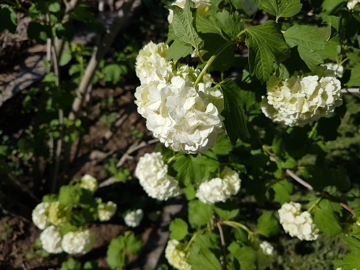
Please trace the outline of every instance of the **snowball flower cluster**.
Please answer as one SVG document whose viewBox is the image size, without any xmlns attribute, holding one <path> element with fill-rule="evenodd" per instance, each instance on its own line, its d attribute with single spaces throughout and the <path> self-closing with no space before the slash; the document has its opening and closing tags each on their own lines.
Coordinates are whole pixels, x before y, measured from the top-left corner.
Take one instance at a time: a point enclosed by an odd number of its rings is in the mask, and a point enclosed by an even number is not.
<svg viewBox="0 0 360 270">
<path fill-rule="evenodd" d="M 80 180 L 80 187 L 88 190 L 92 193 L 93 193 L 97 190 L 98 186 L 97 180 L 93 177 L 91 175 L 85 174 Z"/>
<path fill-rule="evenodd" d="M 360 0 L 349 0 L 347 3 L 347 8 L 350 10 L 354 9 L 356 5 L 360 2 Z"/>
<path fill-rule="evenodd" d="M 144 214 L 142 209 L 137 209 L 136 211 L 132 211 L 127 214 L 124 218 L 125 224 L 130 227 L 137 227 L 140 223 L 142 219 Z"/>
<path fill-rule="evenodd" d="M 300 76 L 296 73 L 291 77 L 283 82 L 279 77 L 271 76 L 267 83 L 267 96 L 262 99 L 261 108 L 264 114 L 275 122 L 279 122 L 289 126 L 303 126 L 329 114 L 335 111 L 333 110 L 342 104 L 341 91 L 341 82 L 333 76 L 329 76 L 329 71 L 325 76 Z"/>
<path fill-rule="evenodd" d="M 240 188 L 241 180 L 239 177 L 238 173 L 234 171 L 228 167 L 225 167 L 222 172 L 219 178 L 214 178 L 209 181 L 201 183 L 195 196 L 201 201 L 208 204 L 212 204 L 220 201 L 224 202 L 233 195 L 237 194 Z"/>
<path fill-rule="evenodd" d="M 286 203 L 282 205 L 282 207 L 278 210 L 280 222 L 284 228 L 285 232 L 289 233 L 289 235 L 293 237 L 297 237 L 301 240 L 305 240 L 310 241 L 317 239 L 319 230 L 316 227 L 309 212 L 305 211 L 306 212 L 301 212 L 301 206 L 299 203 L 289 202 L 291 203 Z"/>
<path fill-rule="evenodd" d="M 260 247 L 264 253 L 268 255 L 272 255 L 274 250 L 274 248 L 269 242 L 265 241 L 263 241 L 260 245 Z"/>
<path fill-rule="evenodd" d="M 177 181 L 171 176 L 167 174 L 169 168 L 164 163 L 162 154 L 157 152 L 150 153 L 152 154 L 147 153 L 142 157 L 140 158 L 135 171 L 135 176 L 138 178 L 141 185 L 149 196 L 156 199 L 161 200 L 166 200 L 171 197 L 174 197 L 180 194 L 180 189 Z"/>
<path fill-rule="evenodd" d="M 110 201 L 106 202 L 108 203 L 99 203 L 97 208 L 98 216 L 100 221 L 106 221 L 110 220 L 113 215 L 115 214 L 117 207 L 118 206 L 114 203 Z"/>
<path fill-rule="evenodd" d="M 42 230 L 46 228 L 46 227 L 50 225 L 49 215 L 49 211 L 50 205 L 52 203 L 46 202 L 41 202 L 36 206 L 32 212 L 32 220 L 35 225 L 40 229 Z"/>
<path fill-rule="evenodd" d="M 48 226 L 40 235 L 40 239 L 43 249 L 49 253 L 56 253 L 54 254 L 60 253 L 64 250 L 63 249 L 61 245 L 62 236 L 60 232 L 60 228 L 58 227 L 52 226 Z"/>
<path fill-rule="evenodd" d="M 212 87 L 211 79 L 209 75 L 205 74 L 200 82 L 195 85 L 195 82 L 200 73 L 200 71 L 188 66 L 184 65 L 173 71 L 171 62 L 167 62 L 164 57 L 167 53 L 167 45 L 162 43 L 158 44 L 149 43 L 140 52 L 136 62 L 136 68 L 141 84 L 136 90 L 135 95 L 138 111 L 143 117 L 147 119 L 147 127 L 153 134 L 157 138 L 168 147 L 170 147 L 175 151 L 185 151 L 189 153 L 205 152 L 215 144 L 219 135 L 223 133 L 223 118 L 220 113 L 223 108 L 223 96 L 221 91 Z"/>
<path fill-rule="evenodd" d="M 186 255 L 187 255 L 183 250 L 184 248 L 182 244 L 178 241 L 173 239 L 174 240 L 169 240 L 167 246 L 165 250 L 165 256 L 169 263 L 171 265 L 176 268 L 180 270 L 189 270 L 191 269 L 191 265 L 189 265 L 186 261 Z"/>
<path fill-rule="evenodd" d="M 191 1 L 195 4 L 195 8 L 197 8 L 197 13 L 204 15 L 206 15 L 208 9 L 211 4 L 210 5 L 210 0 L 193 0 Z M 179 7 L 183 9 L 185 7 L 186 1 L 187 0 L 176 0 L 172 5 L 178 6 Z M 173 10 L 170 9 L 169 11 L 168 20 L 169 23 L 172 23 L 173 19 Z"/>
<path fill-rule="evenodd" d="M 93 246 L 95 241 L 94 236 L 90 231 L 91 230 L 83 230 L 85 231 L 69 232 L 64 235 L 61 244 L 64 251 L 69 254 L 84 254 L 88 252 L 92 249 Z"/>
</svg>

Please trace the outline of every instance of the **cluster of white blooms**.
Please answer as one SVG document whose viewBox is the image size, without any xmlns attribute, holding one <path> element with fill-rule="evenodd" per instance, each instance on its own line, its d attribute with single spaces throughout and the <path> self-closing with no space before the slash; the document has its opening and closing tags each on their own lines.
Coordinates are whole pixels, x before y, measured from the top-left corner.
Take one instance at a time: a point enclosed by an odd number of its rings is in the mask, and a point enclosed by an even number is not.
<svg viewBox="0 0 360 270">
<path fill-rule="evenodd" d="M 326 76 L 300 76 L 296 73 L 291 77 L 283 82 L 281 78 L 273 76 L 270 77 L 267 83 L 267 96 L 262 98 L 261 107 L 264 114 L 275 122 L 279 122 L 289 126 L 303 126 L 329 114 L 335 111 L 333 110 L 342 104 L 341 91 L 341 84 L 339 80 L 330 75 L 330 71 L 323 73 Z"/>
<path fill-rule="evenodd" d="M 137 227 L 140 223 L 142 219 L 144 214 L 142 209 L 137 209 L 136 211 L 132 211 L 127 214 L 126 215 L 124 218 L 125 224 L 130 227 Z"/>
<path fill-rule="evenodd" d="M 327 69 L 332 71 L 334 72 L 336 77 L 341 78 L 343 77 L 344 69 L 345 68 L 341 65 L 336 64 L 338 63 L 326 63 L 321 66 L 323 66 L 327 68 Z"/>
<path fill-rule="evenodd" d="M 210 5 L 210 0 L 193 0 L 191 1 L 195 4 L 195 8 L 197 8 L 197 13 L 204 15 L 206 15 L 208 9 L 211 4 Z M 184 8 L 186 3 L 186 0 L 177 0 L 171 5 L 175 5 L 181 8 Z M 169 10 L 168 21 L 170 23 L 172 23 L 173 19 L 173 12 L 171 9 Z"/>
<path fill-rule="evenodd" d="M 32 212 L 32 220 L 33 222 L 38 228 L 43 230 L 44 229 L 48 226 L 50 225 L 49 215 L 49 211 L 50 205 L 52 203 L 46 202 L 41 202 L 36 206 Z"/>
<path fill-rule="evenodd" d="M 69 254 L 84 254 L 88 252 L 92 249 L 93 246 L 95 241 L 94 236 L 90 231 L 91 230 L 83 230 L 85 231 L 70 232 L 66 233 L 63 237 L 61 243 L 61 245 L 64 251 Z"/>
<path fill-rule="evenodd" d="M 285 232 L 289 233 L 289 235 L 293 237 L 297 237 L 301 240 L 305 240 L 309 241 L 316 240 L 318 236 L 319 231 L 314 224 L 310 213 L 306 211 L 301 213 L 301 206 L 299 203 L 289 202 L 291 203 L 286 203 L 282 205 L 282 207 L 278 210 L 280 222 L 284 228 Z"/>
<path fill-rule="evenodd" d="M 80 180 L 80 187 L 81 187 L 88 190 L 93 193 L 97 190 L 98 186 L 98 183 L 96 179 L 90 175 L 86 174 Z"/>
<path fill-rule="evenodd" d="M 149 196 L 156 199 L 161 200 L 167 200 L 168 198 L 178 196 L 180 193 L 180 189 L 178 183 L 178 181 L 171 176 L 167 174 L 169 168 L 164 163 L 162 154 L 157 152 L 150 153 L 152 154 L 147 153 L 142 157 L 140 158 L 135 171 L 135 176 L 138 178 L 141 185 Z"/>
<path fill-rule="evenodd" d="M 349 0 L 347 3 L 347 8 L 350 10 L 354 9 L 356 5 L 360 2 L 360 0 Z"/>
<path fill-rule="evenodd" d="M 274 250 L 274 248 L 269 242 L 265 241 L 263 241 L 260 245 L 260 247 L 264 253 L 268 255 L 272 255 Z"/>
<path fill-rule="evenodd" d="M 186 261 L 186 255 L 187 255 L 183 250 L 183 246 L 179 241 L 172 239 L 174 240 L 169 240 L 167 246 L 165 250 L 165 256 L 169 263 L 171 265 L 176 268 L 180 270 L 189 270 L 191 269 L 191 265 L 189 265 Z"/>
<path fill-rule="evenodd" d="M 110 220 L 113 215 L 115 214 L 117 207 L 117 205 L 113 202 L 109 201 L 106 203 L 99 203 L 97 208 L 98 216 L 100 221 L 106 221 Z"/>
<path fill-rule="evenodd" d="M 60 253 L 64 250 L 63 249 L 61 245 L 62 236 L 60 232 L 60 228 L 58 227 L 52 226 L 48 226 L 40 235 L 40 239 L 43 249 L 49 253 L 56 253 L 54 254 Z"/>
<path fill-rule="evenodd" d="M 200 75 L 200 71 L 185 65 L 180 66 L 177 70 L 172 70 L 172 63 L 165 60 L 168 47 L 164 43 L 156 44 L 151 42 L 139 52 L 136 63 L 136 73 L 140 80 L 141 84 L 136 90 L 135 95 L 138 111 L 143 117 L 147 119 L 147 127 L 153 134 L 157 138 L 168 147 L 170 147 L 175 151 L 186 151 L 190 153 L 204 152 L 213 146 L 216 142 L 219 135 L 223 133 L 223 118 L 220 114 L 223 108 L 223 96 L 220 90 L 213 88 L 210 76 L 206 74 L 199 83 L 195 85 L 196 78 Z"/>
<path fill-rule="evenodd" d="M 224 202 L 233 195 L 237 194 L 240 188 L 241 180 L 237 172 L 233 170 L 226 166 L 221 173 L 220 178 L 214 178 L 206 182 L 201 183 L 195 196 L 201 201 L 205 203 L 212 204 L 220 201 Z"/>
</svg>

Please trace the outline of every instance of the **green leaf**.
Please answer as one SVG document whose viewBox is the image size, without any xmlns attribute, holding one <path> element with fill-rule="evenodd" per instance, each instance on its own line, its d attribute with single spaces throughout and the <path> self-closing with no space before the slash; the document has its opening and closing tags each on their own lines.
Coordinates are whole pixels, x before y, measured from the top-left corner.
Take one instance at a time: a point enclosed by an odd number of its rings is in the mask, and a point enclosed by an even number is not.
<svg viewBox="0 0 360 270">
<path fill-rule="evenodd" d="M 293 185 L 287 181 L 285 180 L 281 181 L 280 181 L 272 185 L 271 188 L 274 190 L 275 194 L 273 201 L 274 201 L 278 202 L 282 204 L 290 201 L 290 196 L 293 190 Z"/>
<path fill-rule="evenodd" d="M 335 236 L 340 233 L 342 232 L 342 230 L 335 216 L 333 211 L 329 209 L 323 209 L 317 206 L 316 206 L 313 213 L 314 215 L 314 223 L 320 231 L 321 231 L 330 236 Z"/>
<path fill-rule="evenodd" d="M 307 182 L 312 185 L 314 189 L 318 191 L 322 191 L 325 187 L 330 186 L 336 186 L 340 190 L 344 191 L 348 189 L 351 185 L 346 170 L 342 167 L 336 168 L 322 167 L 318 166 L 314 166 L 310 172 L 310 176 L 306 178 Z"/>
<path fill-rule="evenodd" d="M 210 251 L 210 250 L 206 248 L 201 248 L 203 249 L 196 250 L 192 250 L 187 260 L 192 267 L 190 268 L 193 270 L 205 270 L 203 269 L 210 270 L 221 270 L 222 268 L 220 263 L 215 254 Z"/>
<path fill-rule="evenodd" d="M 290 50 L 278 26 L 275 22 L 270 20 L 261 25 L 256 26 L 252 26 L 245 29 L 246 34 L 246 43 L 249 48 L 249 66 L 251 74 L 255 74 L 257 78 L 263 82 L 267 80 L 270 76 L 273 71 L 273 63 L 278 64 L 290 56 Z"/>
<path fill-rule="evenodd" d="M 48 5 L 48 10 L 51 12 L 55 13 L 61 10 L 61 8 L 60 4 L 58 0 L 53 0 L 49 2 Z"/>
<path fill-rule="evenodd" d="M 61 56 L 60 59 L 59 64 L 60 66 L 64 66 L 68 64 L 71 61 L 72 57 L 71 53 L 68 51 L 64 51 Z"/>
<path fill-rule="evenodd" d="M 177 60 L 181 58 L 185 57 L 193 53 L 193 49 L 191 45 L 185 44 L 179 41 L 180 40 L 175 40 L 171 45 L 168 50 L 166 59 L 169 60 Z"/>
<path fill-rule="evenodd" d="M 226 35 L 232 39 L 233 39 L 237 38 L 238 34 L 243 30 L 243 20 L 240 15 L 237 15 L 233 13 L 229 13 L 229 12 L 225 10 L 221 10 L 223 11 L 216 13 L 216 21 L 217 25 L 221 27 L 221 31 L 226 34 Z"/>
<path fill-rule="evenodd" d="M 185 237 L 188 233 L 188 227 L 187 223 L 183 220 L 179 218 L 176 218 L 176 219 L 172 221 L 169 228 L 171 233 L 170 232 L 170 237 L 171 239 L 175 239 L 180 241 L 185 238 Z"/>
<path fill-rule="evenodd" d="M 51 38 L 51 27 L 47 25 L 43 25 L 39 23 L 35 22 L 30 22 L 28 26 L 27 32 L 30 39 L 35 39 L 36 42 L 40 44 L 46 44 L 48 38 Z"/>
<path fill-rule="evenodd" d="M 103 72 L 105 74 L 104 79 L 105 82 L 110 82 L 114 84 L 118 83 L 120 80 L 121 75 L 127 72 L 127 71 L 126 67 L 120 65 L 115 63 L 111 63 L 113 64 L 109 64 L 104 67 Z"/>
<path fill-rule="evenodd" d="M 189 0 L 187 1 L 184 8 L 181 8 L 175 5 L 170 6 L 169 9 L 173 9 L 174 13 L 172 25 L 174 32 L 175 36 L 179 39 L 180 42 L 191 45 L 198 51 L 199 51 L 203 44 L 203 42 L 196 31 L 194 25 L 194 16 L 193 12 L 190 7 L 194 4 Z"/>
<path fill-rule="evenodd" d="M 189 202 L 188 207 L 188 218 L 189 222 L 192 227 L 199 227 L 206 224 L 211 220 L 213 212 L 212 209 L 211 205 L 205 204 L 198 200 L 194 200 Z"/>
<path fill-rule="evenodd" d="M 125 243 L 124 238 L 121 234 L 121 236 L 112 239 L 108 247 L 106 260 L 109 266 L 113 269 L 122 269 L 125 265 L 125 259 L 126 259 L 124 254 L 123 251 L 125 248 Z"/>
<path fill-rule="evenodd" d="M 142 241 L 135 236 L 133 232 L 131 232 L 127 231 L 125 234 L 125 247 L 128 252 L 133 255 L 135 255 L 139 253 L 141 249 L 142 245 Z"/>
<path fill-rule="evenodd" d="M 234 251 L 234 256 L 240 264 L 241 268 L 241 270 L 252 270 L 256 269 L 256 265 L 255 264 L 256 260 L 256 256 L 254 250 L 251 248 L 247 246 L 244 246 L 240 248 L 235 252 Z"/>
<path fill-rule="evenodd" d="M 254 14 L 258 9 L 258 7 L 255 1 L 253 0 L 240 0 L 241 7 L 248 16 L 250 16 Z"/>
<path fill-rule="evenodd" d="M 227 134 L 224 134 L 219 137 L 217 142 L 216 143 L 211 149 L 211 151 L 217 155 L 226 155 L 230 153 L 232 151 L 233 147 L 231 142 Z"/>
<path fill-rule="evenodd" d="M 302 5 L 300 1 L 301 0 L 257 0 L 257 3 L 260 9 L 261 9 L 268 13 L 277 17 L 277 19 L 281 17 L 288 18 L 293 16 L 300 12 Z"/>
<path fill-rule="evenodd" d="M 243 103 L 241 94 L 241 90 L 232 79 L 227 79 L 220 84 L 224 97 L 224 109 L 222 114 L 225 118 L 224 122 L 225 124 L 226 130 L 230 139 L 233 144 L 240 138 L 244 139 L 250 136 L 247 127 L 247 119 L 245 114 L 243 110 Z"/>
<path fill-rule="evenodd" d="M 351 87 L 359 87 L 360 85 L 360 65 L 355 65 L 351 70 L 350 80 L 346 83 L 346 86 Z"/>
<path fill-rule="evenodd" d="M 212 33 L 221 35 L 223 34 L 221 29 L 214 19 L 212 20 L 211 20 L 207 17 L 198 13 L 196 13 L 196 28 L 198 32 L 203 33 Z"/>
<path fill-rule="evenodd" d="M 358 268 L 360 264 L 360 241 L 358 238 L 349 235 L 342 237 L 342 239 L 347 245 L 349 245 L 351 251 L 350 253 L 345 255 L 342 260 L 335 260 L 333 261 L 334 269 L 342 268 L 344 270 L 349 270 L 358 269 Z"/>
<path fill-rule="evenodd" d="M 71 258 L 61 264 L 61 266 L 60 270 L 81 270 L 81 262 L 74 260 L 76 259 Z"/>
<path fill-rule="evenodd" d="M 14 11 L 11 7 L 5 5 L 1 7 L 0 12 L 1 23 L 0 24 L 0 33 L 7 29 L 12 33 L 15 33 L 16 31 L 16 20 L 14 20 L 13 15 L 14 13 L 16 19 L 16 15 Z"/>
<path fill-rule="evenodd" d="M 301 58 L 306 64 L 311 71 L 316 71 L 317 68 L 319 64 L 323 63 L 323 61 L 321 55 L 317 52 L 313 50 L 309 50 L 308 48 L 302 46 L 298 46 L 298 51 Z"/>
<path fill-rule="evenodd" d="M 273 212 L 266 211 L 257 219 L 258 227 L 258 233 L 266 237 L 269 237 L 273 236 L 277 234 L 279 230 L 279 225 L 278 221 L 272 213 Z"/>
<path fill-rule="evenodd" d="M 219 202 L 217 203 L 213 206 L 216 213 L 223 221 L 230 220 L 238 216 L 240 210 L 238 205 L 234 202 L 227 200 L 229 201 L 223 202 Z"/>
</svg>

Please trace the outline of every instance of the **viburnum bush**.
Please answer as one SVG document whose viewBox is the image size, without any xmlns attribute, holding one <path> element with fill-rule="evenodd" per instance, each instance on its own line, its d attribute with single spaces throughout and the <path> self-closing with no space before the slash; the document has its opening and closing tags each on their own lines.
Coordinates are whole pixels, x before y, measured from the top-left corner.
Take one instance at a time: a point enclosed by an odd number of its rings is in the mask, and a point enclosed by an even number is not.
<svg viewBox="0 0 360 270">
<path fill-rule="evenodd" d="M 138 111 L 146 120 L 146 126 L 160 142 L 154 152 L 141 157 L 134 174 L 150 197 L 163 201 L 183 193 L 187 200 L 188 219 L 175 218 L 170 225 L 171 235 L 164 253 L 168 263 L 177 269 L 264 269 L 271 266 L 271 257 L 276 250 L 269 242 L 282 231 L 303 241 L 315 241 L 321 233 L 333 237 L 340 235 L 352 251 L 342 259 L 333 261 L 334 269 L 360 269 L 360 203 L 359 192 L 350 180 L 344 167 L 333 163 L 331 143 L 340 137 L 340 125 L 344 119 L 359 112 L 354 106 L 358 96 L 354 88 L 360 85 L 360 55 L 358 33 L 360 22 L 360 5 L 355 1 L 246 0 L 179 0 L 166 7 L 169 11 L 168 39 L 160 43 L 148 42 L 139 53 L 136 62 L 136 73 L 140 81 L 135 94 Z M 257 217 L 257 227 L 250 223 L 242 212 L 247 207 Z"/>
</svg>

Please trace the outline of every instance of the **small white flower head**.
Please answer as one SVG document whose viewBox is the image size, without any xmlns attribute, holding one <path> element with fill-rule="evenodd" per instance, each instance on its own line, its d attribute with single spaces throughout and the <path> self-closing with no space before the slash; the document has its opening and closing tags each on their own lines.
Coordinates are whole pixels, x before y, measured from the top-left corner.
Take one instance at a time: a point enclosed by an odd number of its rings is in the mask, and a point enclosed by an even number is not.
<svg viewBox="0 0 360 270">
<path fill-rule="evenodd" d="M 267 241 L 263 241 L 260 245 L 260 247 L 264 253 L 268 255 L 272 255 L 274 251 L 274 247 L 268 242 Z"/>
<path fill-rule="evenodd" d="M 149 196 L 156 199 L 161 200 L 167 200 L 168 198 L 178 196 L 180 193 L 180 189 L 177 181 L 171 176 L 167 174 L 168 168 L 166 164 L 164 163 L 162 154 L 157 152 L 150 153 L 152 154 L 147 153 L 142 157 L 140 158 L 135 171 L 135 176 L 138 178 L 141 185 Z"/>
<path fill-rule="evenodd" d="M 127 214 L 126 215 L 124 218 L 125 224 L 129 227 L 137 227 L 140 223 L 143 218 L 143 210 L 141 209 L 137 209 L 136 211 L 132 211 Z"/>
<path fill-rule="evenodd" d="M 36 206 L 32 212 L 32 220 L 33 222 L 38 228 L 43 230 L 44 229 L 51 224 L 48 215 L 49 217 L 49 208 L 51 204 L 52 203 L 46 202 L 41 202 Z"/>
<path fill-rule="evenodd" d="M 49 220 L 52 224 L 56 226 L 60 226 L 64 224 L 70 220 L 71 214 L 71 210 L 70 208 L 62 207 L 59 202 L 54 202 L 50 204 L 49 211 Z"/>
<path fill-rule="evenodd" d="M 142 83 L 157 69 L 164 69 L 172 72 L 172 63 L 166 60 L 167 53 L 168 49 L 168 45 L 162 43 L 156 44 L 151 41 L 141 49 L 136 59 L 135 69 L 137 77 L 139 78 Z"/>
<path fill-rule="evenodd" d="M 61 253 L 63 250 L 61 246 L 62 236 L 60 232 L 60 228 L 58 227 L 52 226 L 48 226 L 40 235 L 40 239 L 43 249 L 49 253 L 53 253 L 58 254 L 56 253 Z"/>
<path fill-rule="evenodd" d="M 303 126 L 329 114 L 334 112 L 335 108 L 342 104 L 341 91 L 341 84 L 339 80 L 332 76 L 333 72 L 326 72 L 322 74 L 330 75 L 325 77 L 313 76 L 308 76 L 304 77 L 296 74 L 284 81 L 277 77 L 271 76 L 267 83 L 267 96 L 262 98 L 261 107 L 264 114 L 275 122 L 279 122 L 289 126 Z"/>
<path fill-rule="evenodd" d="M 191 1 L 195 4 L 195 8 L 197 8 L 197 13 L 201 14 L 202 15 L 206 15 L 208 10 L 210 6 L 211 5 L 210 0 L 193 0 Z M 183 9 L 185 7 L 186 1 L 187 0 L 177 0 L 171 5 L 175 5 Z M 173 20 L 173 11 L 169 9 L 168 22 L 171 24 Z"/>
<path fill-rule="evenodd" d="M 360 0 L 349 0 L 347 3 L 347 8 L 350 10 L 354 9 L 356 5 L 360 2 Z"/>
<path fill-rule="evenodd" d="M 80 180 L 80 187 L 88 190 L 92 193 L 93 193 L 97 190 L 98 186 L 98 183 L 96 179 L 90 175 L 89 174 L 85 174 Z"/>
<path fill-rule="evenodd" d="M 227 167 L 225 167 L 220 176 L 220 178 L 214 178 L 209 181 L 201 183 L 195 196 L 201 201 L 208 204 L 213 204 L 220 201 L 224 202 L 233 195 L 237 194 L 240 188 L 241 181 L 239 177 L 238 173 Z"/>
<path fill-rule="evenodd" d="M 280 222 L 282 224 L 283 228 L 290 236 L 299 238 L 301 240 L 312 241 L 317 239 L 319 230 L 318 230 L 313 222 L 312 218 L 310 213 L 306 211 L 301 213 L 301 206 L 299 203 L 289 202 L 291 203 L 286 203 L 282 205 L 282 207 L 278 210 Z"/>
<path fill-rule="evenodd" d="M 69 254 L 84 254 L 90 251 L 94 245 L 95 241 L 94 235 L 89 231 L 91 230 L 83 230 L 85 231 L 70 232 L 66 233 L 63 237 L 61 244 L 64 251 Z"/>
<path fill-rule="evenodd" d="M 180 270 L 189 270 L 191 269 L 191 265 L 189 265 L 186 261 L 187 254 L 182 250 L 184 250 L 184 246 L 178 241 L 173 239 L 174 240 L 169 240 L 167 246 L 165 250 L 165 256 L 169 263 L 171 265 L 176 268 Z"/>
<path fill-rule="evenodd" d="M 102 203 L 98 204 L 97 210 L 99 219 L 101 221 L 107 221 L 111 219 L 111 217 L 115 214 L 117 207 L 117 206 L 114 202 L 110 201 L 106 202 L 108 203 Z"/>
</svg>

